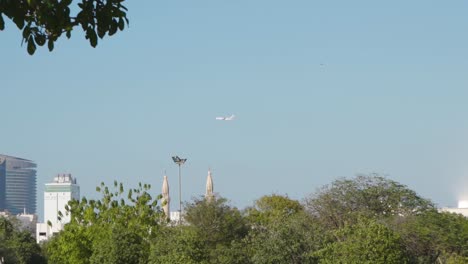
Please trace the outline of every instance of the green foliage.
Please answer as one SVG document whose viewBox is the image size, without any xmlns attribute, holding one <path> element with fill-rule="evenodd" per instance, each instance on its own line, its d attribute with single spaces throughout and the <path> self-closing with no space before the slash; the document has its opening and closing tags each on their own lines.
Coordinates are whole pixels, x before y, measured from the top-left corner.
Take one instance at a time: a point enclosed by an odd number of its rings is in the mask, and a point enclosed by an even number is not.
<svg viewBox="0 0 468 264">
<path fill-rule="evenodd" d="M 114 191 L 110 191 L 108 187 L 103 183 L 96 189 L 103 195 L 100 200 L 88 200 L 84 198 L 80 201 L 74 200 L 68 203 L 69 209 L 67 213 L 71 214 L 71 220 L 60 233 L 51 240 L 46 247 L 50 263 L 148 263 L 148 258 L 151 238 L 157 235 L 160 227 L 164 222 L 162 212 L 156 200 L 153 200 L 149 193 L 150 185 L 139 183 L 139 188 L 129 190 L 127 195 L 128 201 L 123 198 L 124 190 L 122 183 L 118 184 L 114 182 Z"/>
<path fill-rule="evenodd" d="M 64 230 L 50 239 L 49 241 L 44 244 L 44 249 L 49 263 L 78 264 L 90 264 L 89 259 L 92 255 L 92 240 L 94 235 L 89 227 L 73 224 L 65 226 Z"/>
<path fill-rule="evenodd" d="M 468 263 L 468 257 L 464 256 L 461 256 L 454 253 L 450 254 L 444 253 L 439 257 L 440 263 L 451 264 L 464 264 Z"/>
<path fill-rule="evenodd" d="M 111 36 L 119 30 L 123 30 L 128 21 L 126 14 L 127 8 L 122 4 L 125 0 L 83 0 L 75 7 L 71 7 L 72 0 L 2 0 L 0 3 L 0 30 L 4 30 L 5 26 L 3 15 L 12 20 L 22 32 L 23 42 L 27 43 L 27 50 L 30 55 L 34 54 L 37 45 L 42 46 L 46 43 L 50 52 L 54 49 L 54 43 L 64 34 L 69 39 L 74 28 L 81 27 L 85 33 L 85 38 L 89 40 L 91 46 L 96 47 L 98 43 L 98 38 L 104 38 L 106 34 Z M 72 15 L 72 11 L 78 11 Z"/>
<path fill-rule="evenodd" d="M 420 197 L 412 190 L 403 185 L 375 174 L 370 175 L 362 175 L 350 180 L 344 179 L 334 181 L 331 185 L 327 185 L 306 200 L 306 209 L 312 214 L 322 221 L 322 223 L 330 228 L 340 228 L 356 222 L 359 217 L 364 217 L 376 219 L 397 216 L 406 216 L 415 215 L 433 209 L 434 205 L 429 201 Z"/>
<path fill-rule="evenodd" d="M 248 234 L 248 228 L 244 219 L 238 210 L 228 205 L 226 199 L 214 196 L 212 200 L 197 199 L 186 205 L 184 218 L 186 225 L 170 227 L 165 227 L 161 229 L 159 235 L 154 238 L 151 247 L 150 263 L 245 263 L 248 258 L 241 240 Z"/>
<path fill-rule="evenodd" d="M 17 228 L 9 219 L 0 216 L 0 257 L 4 258 L 5 263 L 33 264 L 37 264 L 46 263 L 46 259 L 42 256 L 40 247 L 37 245 L 35 240 L 31 234 L 27 231 L 22 231 Z"/>
<path fill-rule="evenodd" d="M 263 196 L 255 202 L 254 206 L 246 209 L 246 217 L 252 227 L 248 237 L 245 241 L 248 245 L 251 263 L 316 263 L 316 259 L 309 253 L 314 251 L 320 240 L 320 235 L 323 232 L 316 232 L 319 228 L 318 224 L 310 216 L 305 213 L 302 205 L 297 201 L 284 196 L 274 194 L 267 196 Z"/>
<path fill-rule="evenodd" d="M 244 264 L 320 263 L 440 263 L 449 264 L 468 263 L 468 219 L 460 215 L 437 212 L 431 203 L 399 183 L 374 175 L 349 180 L 339 180 L 325 187 L 305 201 L 304 207 L 297 201 L 278 195 L 263 196 L 255 202 L 254 206 L 246 209 L 244 215 L 236 208 L 229 205 L 226 199 L 219 197 L 195 199 L 186 205 L 183 225 L 172 225 L 167 222 L 159 205 L 160 195 L 154 201 L 149 193 L 149 185 L 143 184 L 125 193 L 123 185 L 114 182 L 113 191 L 103 183 L 95 189 L 102 194 L 101 200 L 70 201 L 66 214 L 71 214 L 71 221 L 62 231 L 43 246 L 50 263 L 104 264 L 117 263 Z M 33 251 L 26 246 L 10 243 L 7 248 L 5 240 L 0 240 L 0 253 L 12 259 L 20 257 L 11 252 L 22 250 Z M 1 238 L 14 234 L 14 226 L 0 222 L 4 226 L 0 231 Z"/>
<path fill-rule="evenodd" d="M 212 258 L 210 263 L 225 264 L 247 264 L 252 263 L 249 255 L 250 251 L 248 247 L 249 245 L 243 240 L 234 240 L 228 245 L 217 245 L 215 249 L 211 253 Z"/>
<path fill-rule="evenodd" d="M 441 213 L 434 210 L 422 214 L 404 218 L 398 218 L 390 223 L 393 229 L 402 236 L 405 246 L 408 250 L 412 258 L 414 263 L 432 263 L 444 259 L 454 261 L 468 257 L 468 220 L 465 216 L 445 212 Z"/>
<path fill-rule="evenodd" d="M 325 233 L 314 219 L 303 212 L 288 216 L 285 215 L 272 221 L 267 225 L 254 227 L 249 234 L 248 240 L 252 263 L 258 264 L 281 263 L 317 263 L 317 258 L 311 254 L 320 248 L 323 243 Z"/>
<path fill-rule="evenodd" d="M 209 246 L 213 247 L 219 244 L 229 245 L 234 240 L 241 239 L 247 235 L 248 229 L 244 219 L 237 208 L 232 207 L 227 204 L 227 199 L 218 197 L 210 200 L 202 199 L 196 199 L 191 203 L 186 206 L 185 220 L 192 226 L 193 226 L 202 240 Z"/>
<path fill-rule="evenodd" d="M 409 262 L 400 237 L 390 229 L 372 219 L 359 219 L 357 223 L 351 226 L 346 226 L 335 231 L 336 241 L 325 246 L 314 254 L 320 258 L 319 263 L 328 263 L 332 264 L 337 263 L 388 264 L 401 264 Z"/>
<path fill-rule="evenodd" d="M 234 264 L 245 264 L 250 263 L 245 245 L 242 240 L 234 240 L 229 243 L 217 243 L 213 245 L 207 245 L 206 236 L 202 234 L 194 227 L 189 225 L 187 226 L 170 226 L 162 229 L 158 236 L 155 237 L 151 245 L 149 263 L 160 264 L 189 264 L 193 263 Z"/>
<path fill-rule="evenodd" d="M 143 242 L 142 236 L 137 235 L 133 230 L 129 230 L 125 227 L 116 225 L 118 226 L 108 226 L 107 230 L 100 230 L 100 239 L 93 244 L 93 253 L 90 259 L 90 263 L 100 263 L 104 264 L 123 263 L 133 264 L 142 263 L 147 263 L 148 256 L 147 253 L 149 249 L 149 244 Z"/>
<path fill-rule="evenodd" d="M 256 225 L 267 225 L 279 218 L 296 214 L 304 210 L 303 206 L 297 201 L 284 196 L 273 194 L 274 195 L 264 196 L 256 201 L 254 206 L 246 209 L 247 218 L 251 224 Z"/>
<path fill-rule="evenodd" d="M 173 227 L 165 227 L 161 229 L 159 234 L 153 240 L 151 246 L 149 263 L 160 264 L 181 264 L 202 263 L 205 259 L 204 245 L 203 241 L 199 238 L 195 229 L 189 226 L 177 226 Z"/>
</svg>

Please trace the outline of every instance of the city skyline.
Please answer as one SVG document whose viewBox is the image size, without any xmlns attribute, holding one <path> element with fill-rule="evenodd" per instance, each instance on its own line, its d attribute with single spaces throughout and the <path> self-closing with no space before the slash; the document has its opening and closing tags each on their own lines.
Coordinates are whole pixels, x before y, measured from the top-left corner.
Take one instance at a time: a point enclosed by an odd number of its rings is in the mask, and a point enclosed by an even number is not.
<svg viewBox="0 0 468 264">
<path fill-rule="evenodd" d="M 177 155 L 189 159 L 182 169 L 183 202 L 204 193 L 207 168 L 212 168 L 216 176 L 216 191 L 239 208 L 249 206 L 264 194 L 279 193 L 300 200 L 337 178 L 353 177 L 357 174 L 379 173 L 403 184 L 442 207 L 453 206 L 468 193 L 468 106 L 465 101 L 468 96 L 468 15 L 468 1 L 405 1 L 399 0 L 385 3 L 372 1 L 248 1 L 222 2 L 210 0 L 193 2 L 184 0 L 165 2 L 128 2 L 129 27 L 114 36 L 101 39 L 96 49 L 91 48 L 80 30 L 73 31 L 71 39 L 60 39 L 51 53 L 39 47 L 34 56 L 29 56 L 21 42 L 21 33 L 11 21 L 6 20 L 5 29 L 0 35 L 2 45 L 0 71 L 2 82 L 0 89 L 2 119 L 0 149 L 2 153 L 32 159 L 37 165 L 37 192 L 42 193 L 46 182 L 59 172 L 71 173 L 78 178 L 83 196 L 96 197 L 95 187 L 102 183 L 124 182 L 128 189 L 140 182 L 151 184 L 154 193 L 159 195 L 164 169 L 174 198 L 178 172 L 170 157 Z M 225 123 L 214 118 L 236 115 L 234 120 Z"/>
</svg>

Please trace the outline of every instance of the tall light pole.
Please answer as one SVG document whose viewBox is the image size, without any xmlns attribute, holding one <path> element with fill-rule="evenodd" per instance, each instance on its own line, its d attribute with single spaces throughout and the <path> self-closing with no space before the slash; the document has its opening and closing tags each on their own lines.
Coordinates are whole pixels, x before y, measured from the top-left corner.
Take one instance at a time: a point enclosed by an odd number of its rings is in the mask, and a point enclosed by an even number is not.
<svg viewBox="0 0 468 264">
<path fill-rule="evenodd" d="M 179 169 L 179 206 L 179 224 L 181 224 L 182 216 L 182 210 L 181 193 L 181 166 L 185 163 L 187 159 L 183 159 L 177 156 L 173 156 L 172 158 L 174 162 L 178 165 Z"/>
</svg>

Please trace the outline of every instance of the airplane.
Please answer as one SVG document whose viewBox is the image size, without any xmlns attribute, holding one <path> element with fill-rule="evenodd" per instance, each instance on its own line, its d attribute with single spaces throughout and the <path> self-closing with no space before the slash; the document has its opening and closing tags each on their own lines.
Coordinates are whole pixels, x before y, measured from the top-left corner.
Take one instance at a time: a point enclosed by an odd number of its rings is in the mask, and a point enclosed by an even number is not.
<svg viewBox="0 0 468 264">
<path fill-rule="evenodd" d="M 216 120 L 231 121 L 235 118 L 235 115 L 232 115 L 228 117 L 216 117 Z"/>
</svg>

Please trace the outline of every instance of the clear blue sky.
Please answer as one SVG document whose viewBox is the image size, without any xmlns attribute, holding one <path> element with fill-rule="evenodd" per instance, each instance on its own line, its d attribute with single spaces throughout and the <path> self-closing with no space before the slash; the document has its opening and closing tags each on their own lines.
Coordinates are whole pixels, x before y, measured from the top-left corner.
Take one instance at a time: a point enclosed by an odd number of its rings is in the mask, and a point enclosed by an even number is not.
<svg viewBox="0 0 468 264">
<path fill-rule="evenodd" d="M 128 1 L 130 28 L 113 37 L 102 40 L 96 49 L 90 47 L 79 28 L 73 33 L 71 40 L 61 39 L 52 54 L 42 47 L 32 58 L 20 44 L 22 35 L 10 22 L 0 36 L 0 113 L 0 153 L 32 159 L 38 164 L 38 211 L 42 215 L 43 185 L 58 173 L 69 172 L 78 178 L 83 196 L 95 197 L 95 186 L 102 181 L 110 183 L 115 179 L 133 187 L 140 181 L 152 184 L 155 193 L 160 193 L 163 170 L 167 170 L 174 203 L 177 196 L 177 168 L 169 158 L 175 154 L 189 159 L 183 170 L 183 200 L 203 194 L 208 167 L 212 168 L 216 191 L 240 208 L 251 205 L 255 199 L 270 193 L 287 194 L 294 199 L 302 199 L 321 186 L 341 177 L 352 177 L 359 173 L 379 172 L 406 185 L 442 206 L 453 206 L 463 193 L 468 192 L 468 146 L 468 2 L 463 0 L 445 1 L 325 1 L 217 0 L 177 1 Z M 215 116 L 236 114 L 239 118 L 232 122 L 215 121 Z"/>
</svg>

